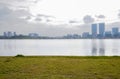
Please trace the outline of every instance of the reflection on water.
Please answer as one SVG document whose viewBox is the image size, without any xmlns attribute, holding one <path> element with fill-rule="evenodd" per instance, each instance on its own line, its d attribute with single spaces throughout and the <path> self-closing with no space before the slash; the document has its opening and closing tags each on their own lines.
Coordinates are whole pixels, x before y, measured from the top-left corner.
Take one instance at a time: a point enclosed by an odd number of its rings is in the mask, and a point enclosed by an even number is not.
<svg viewBox="0 0 120 79">
<path fill-rule="evenodd" d="M 119 42 L 113 41 L 112 46 L 113 46 L 112 53 L 113 51 L 115 56 L 116 55 L 119 53 L 119 49 L 116 47 L 119 47 L 120 44 L 117 43 Z"/>
<path fill-rule="evenodd" d="M 92 52 L 91 50 L 92 56 L 96 56 L 97 54 L 97 41 L 96 40 L 92 40 Z"/>
<path fill-rule="evenodd" d="M 101 40 L 102 41 L 99 41 L 100 46 L 99 44 L 100 47 L 99 48 L 99 56 L 105 56 L 105 45 L 103 44 L 105 44 L 103 40 Z"/>
<path fill-rule="evenodd" d="M 98 56 L 96 55 L 101 56 L 105 56 L 105 48 L 104 41 L 103 40 L 97 41 L 99 40 L 94 40 L 93 38 L 92 43 L 92 52 L 91 50 L 92 56 Z"/>
<path fill-rule="evenodd" d="M 118 39 L 100 39 L 102 40 L 96 39 L 91 40 L 89 39 L 81 39 L 77 40 L 0 40 L 0 56 L 13 56 L 17 54 L 30 55 L 57 55 L 74 56 L 113 56 L 115 55 L 120 56 L 120 40 Z"/>
</svg>

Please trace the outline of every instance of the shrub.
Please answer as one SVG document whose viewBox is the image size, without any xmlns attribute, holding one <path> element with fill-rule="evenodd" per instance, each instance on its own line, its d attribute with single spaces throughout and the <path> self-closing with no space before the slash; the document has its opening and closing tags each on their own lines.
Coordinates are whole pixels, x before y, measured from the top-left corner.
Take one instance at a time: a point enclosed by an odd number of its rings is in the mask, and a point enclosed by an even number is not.
<svg viewBox="0 0 120 79">
<path fill-rule="evenodd" d="M 24 55 L 20 54 L 19 54 L 14 57 L 24 57 Z"/>
</svg>

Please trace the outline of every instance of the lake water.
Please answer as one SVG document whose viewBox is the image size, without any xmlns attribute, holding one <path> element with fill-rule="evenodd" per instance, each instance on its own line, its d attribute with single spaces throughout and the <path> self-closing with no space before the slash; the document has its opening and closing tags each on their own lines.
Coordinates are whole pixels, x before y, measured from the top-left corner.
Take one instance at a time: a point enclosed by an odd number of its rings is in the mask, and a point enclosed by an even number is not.
<svg viewBox="0 0 120 79">
<path fill-rule="evenodd" d="M 63 39 L 57 40 L 59 39 L 54 39 L 50 40 L 50 39 L 48 40 L 0 40 L 0 56 L 14 56 L 18 54 L 29 55 L 41 55 L 41 56 L 45 55 L 49 56 L 47 55 L 62 56 L 120 56 L 120 40 L 118 39 L 92 39 L 94 40 L 88 39 Z"/>
</svg>

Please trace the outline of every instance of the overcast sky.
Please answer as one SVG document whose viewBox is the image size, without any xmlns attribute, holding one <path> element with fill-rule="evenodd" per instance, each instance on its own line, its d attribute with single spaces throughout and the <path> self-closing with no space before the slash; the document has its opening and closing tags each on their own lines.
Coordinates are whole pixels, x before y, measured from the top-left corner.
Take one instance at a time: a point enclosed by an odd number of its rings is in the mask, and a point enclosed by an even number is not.
<svg viewBox="0 0 120 79">
<path fill-rule="evenodd" d="M 117 0 L 75 0 L 8 0 L 0 0 L 0 34 L 1 34 L 5 31 L 15 31 L 18 33 L 29 34 L 27 33 L 34 32 L 41 34 L 39 35 L 52 36 L 59 36 L 71 33 L 71 34 L 78 33 L 76 34 L 80 34 L 83 32 L 89 31 L 90 33 L 90 25 L 93 23 L 105 22 L 106 24 L 106 30 L 110 30 L 112 26 L 113 27 L 119 27 L 120 29 L 120 8 L 119 1 Z"/>
</svg>

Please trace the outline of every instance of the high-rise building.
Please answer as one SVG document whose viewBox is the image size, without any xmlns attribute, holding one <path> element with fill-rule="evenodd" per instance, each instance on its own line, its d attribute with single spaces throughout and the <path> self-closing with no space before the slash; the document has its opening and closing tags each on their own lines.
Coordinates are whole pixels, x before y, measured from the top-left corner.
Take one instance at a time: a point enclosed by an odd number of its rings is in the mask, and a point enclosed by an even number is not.
<svg viewBox="0 0 120 79">
<path fill-rule="evenodd" d="M 16 36 L 17 36 L 16 32 L 13 32 L 13 35 Z"/>
<path fill-rule="evenodd" d="M 119 37 L 119 28 L 115 27 L 116 28 L 112 28 L 112 36 L 116 38 L 117 37 Z"/>
<path fill-rule="evenodd" d="M 7 35 L 8 37 L 12 37 L 12 35 L 13 37 L 12 32 L 8 31 Z"/>
<path fill-rule="evenodd" d="M 29 35 L 27 36 L 35 38 L 39 37 L 40 36 L 36 33 L 29 33 Z"/>
<path fill-rule="evenodd" d="M 112 28 L 112 34 L 115 35 L 119 33 L 119 28 L 115 27 L 116 28 Z"/>
<path fill-rule="evenodd" d="M 92 35 L 93 38 L 97 37 L 97 24 L 92 24 L 92 29 L 91 27 Z"/>
<path fill-rule="evenodd" d="M 7 37 L 7 33 L 5 31 L 3 35 L 5 37 Z"/>
<path fill-rule="evenodd" d="M 99 23 L 99 34 L 102 38 L 104 36 L 105 30 L 105 23 Z"/>
<path fill-rule="evenodd" d="M 82 34 L 82 38 L 89 38 L 89 34 L 90 36 L 89 32 L 83 32 Z"/>
<path fill-rule="evenodd" d="M 111 38 L 112 36 L 112 35 L 111 31 L 106 31 L 105 34 L 106 39 L 107 38 Z"/>
<path fill-rule="evenodd" d="M 80 38 L 79 37 L 79 35 L 77 34 L 73 34 L 73 38 L 76 39 Z"/>
</svg>

